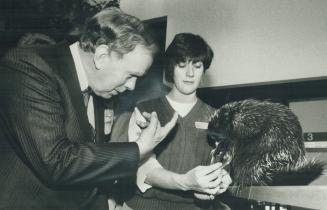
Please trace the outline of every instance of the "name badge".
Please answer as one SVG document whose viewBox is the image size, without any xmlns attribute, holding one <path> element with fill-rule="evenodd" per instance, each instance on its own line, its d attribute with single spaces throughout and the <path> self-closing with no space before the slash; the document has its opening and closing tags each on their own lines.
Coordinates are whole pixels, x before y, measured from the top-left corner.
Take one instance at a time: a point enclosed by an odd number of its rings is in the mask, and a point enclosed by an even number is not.
<svg viewBox="0 0 327 210">
<path fill-rule="evenodd" d="M 195 122 L 195 127 L 198 129 L 208 129 L 208 123 L 204 122 Z"/>
</svg>

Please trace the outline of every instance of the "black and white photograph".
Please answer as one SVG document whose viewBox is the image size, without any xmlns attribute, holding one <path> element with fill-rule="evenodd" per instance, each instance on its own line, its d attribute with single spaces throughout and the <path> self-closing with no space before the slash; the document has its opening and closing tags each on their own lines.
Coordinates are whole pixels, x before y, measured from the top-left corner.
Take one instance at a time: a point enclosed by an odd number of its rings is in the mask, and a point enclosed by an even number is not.
<svg viewBox="0 0 327 210">
<path fill-rule="evenodd" d="M 0 0 L 0 210 L 327 210 L 327 0 Z"/>
</svg>

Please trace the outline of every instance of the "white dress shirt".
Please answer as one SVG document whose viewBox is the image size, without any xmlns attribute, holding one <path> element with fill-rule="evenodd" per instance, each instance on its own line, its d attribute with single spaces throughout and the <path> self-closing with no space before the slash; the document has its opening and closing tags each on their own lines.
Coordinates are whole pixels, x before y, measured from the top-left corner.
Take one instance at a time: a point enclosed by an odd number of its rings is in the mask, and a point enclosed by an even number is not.
<svg viewBox="0 0 327 210">
<path fill-rule="evenodd" d="M 70 49 L 74 62 L 77 73 L 78 79 L 80 85 L 81 91 L 83 91 L 88 88 L 89 85 L 85 70 L 83 66 L 79 52 L 79 42 L 76 42 L 71 45 L 70 44 Z M 87 114 L 89 122 L 94 129 L 95 127 L 94 107 L 93 105 L 93 98 L 91 95 L 88 102 L 87 110 Z"/>
<path fill-rule="evenodd" d="M 76 42 L 71 45 L 70 44 L 70 49 L 74 62 L 81 90 L 82 91 L 83 91 L 88 88 L 89 85 L 85 70 L 83 65 L 82 62 L 79 51 L 79 42 Z M 104 132 L 107 136 L 111 131 L 112 126 L 113 122 L 114 114 L 112 109 L 105 109 L 104 112 Z M 87 114 L 90 125 L 94 128 L 95 128 L 95 123 L 94 108 L 93 99 L 92 95 L 91 95 L 88 102 L 87 110 Z"/>
</svg>

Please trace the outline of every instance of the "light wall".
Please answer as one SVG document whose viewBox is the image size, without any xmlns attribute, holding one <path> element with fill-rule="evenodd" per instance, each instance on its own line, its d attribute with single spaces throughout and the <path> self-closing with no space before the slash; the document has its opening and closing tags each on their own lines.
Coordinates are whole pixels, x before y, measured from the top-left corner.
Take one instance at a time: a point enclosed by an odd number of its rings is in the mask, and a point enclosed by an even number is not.
<svg viewBox="0 0 327 210">
<path fill-rule="evenodd" d="M 320 99 L 318 100 L 294 101 L 289 103 L 289 106 L 298 117 L 301 124 L 304 132 L 327 132 L 327 99 Z"/>
<path fill-rule="evenodd" d="M 321 0 L 193 0 L 121 0 L 121 8 L 126 12 L 136 16 L 143 20 L 164 16 L 168 16 L 167 33 L 167 44 L 171 41 L 174 35 L 181 32 L 190 32 L 202 35 L 212 47 L 215 53 L 213 64 L 208 72 L 202 85 L 204 87 L 238 85 L 273 82 L 321 77 L 327 77 L 327 0 Z"/>
</svg>

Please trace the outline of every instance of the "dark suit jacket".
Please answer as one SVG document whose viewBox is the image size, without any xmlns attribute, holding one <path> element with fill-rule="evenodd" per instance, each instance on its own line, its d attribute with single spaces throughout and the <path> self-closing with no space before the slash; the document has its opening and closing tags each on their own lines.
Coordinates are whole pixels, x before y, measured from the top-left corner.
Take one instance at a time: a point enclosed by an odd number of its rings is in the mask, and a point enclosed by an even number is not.
<svg viewBox="0 0 327 210">
<path fill-rule="evenodd" d="M 101 192 L 116 185 L 116 181 L 134 179 L 137 168 L 139 153 L 136 143 L 111 143 L 93 144 L 92 138 L 75 68 L 71 54 L 67 45 L 49 47 L 17 49 L 10 51 L 3 59 L 0 66 L 0 209 L 61 209 L 107 209 L 107 201 Z M 102 189 L 95 194 L 94 187 Z"/>
</svg>

